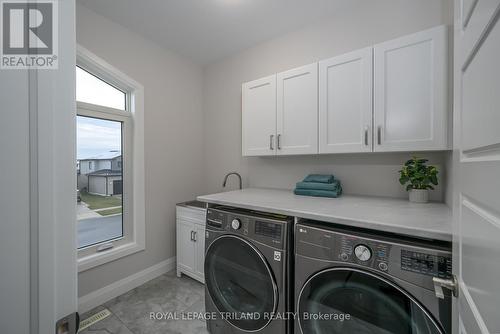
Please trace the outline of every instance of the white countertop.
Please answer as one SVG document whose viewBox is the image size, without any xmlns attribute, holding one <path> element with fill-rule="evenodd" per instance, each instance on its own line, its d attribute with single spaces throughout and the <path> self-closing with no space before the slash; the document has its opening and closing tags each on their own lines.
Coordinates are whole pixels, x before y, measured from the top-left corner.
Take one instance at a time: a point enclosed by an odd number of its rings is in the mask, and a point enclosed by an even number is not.
<svg viewBox="0 0 500 334">
<path fill-rule="evenodd" d="M 371 229 L 417 237 L 447 241 L 452 241 L 452 218 L 451 209 L 443 203 L 432 203 L 423 204 L 411 203 L 405 199 L 344 195 L 337 199 L 300 196 L 294 195 L 291 190 L 286 190 L 255 188 L 248 188 L 241 190 L 219 193 L 196 197 L 199 201 L 259 211 L 281 214 L 297 217 Z"/>
</svg>

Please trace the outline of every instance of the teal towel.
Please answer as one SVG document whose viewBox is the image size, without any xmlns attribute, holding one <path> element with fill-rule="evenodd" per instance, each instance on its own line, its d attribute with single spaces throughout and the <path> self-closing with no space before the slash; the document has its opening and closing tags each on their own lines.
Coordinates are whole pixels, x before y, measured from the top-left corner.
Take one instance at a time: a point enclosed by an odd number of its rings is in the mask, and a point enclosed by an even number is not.
<svg viewBox="0 0 500 334">
<path fill-rule="evenodd" d="M 340 182 L 337 180 L 335 180 L 331 183 L 307 182 L 300 182 L 296 183 L 296 188 L 299 189 L 304 189 L 321 190 L 334 191 L 338 191 L 340 187 Z"/>
<path fill-rule="evenodd" d="M 332 183 L 334 179 L 334 176 L 332 175 L 312 174 L 311 174 L 307 176 L 306 177 L 303 181 L 304 182 L 309 182 L 328 183 Z"/>
<path fill-rule="evenodd" d="M 322 197 L 336 198 L 340 196 L 342 192 L 341 186 L 338 191 L 317 190 L 307 189 L 295 189 L 294 192 L 297 195 L 307 196 Z"/>
</svg>

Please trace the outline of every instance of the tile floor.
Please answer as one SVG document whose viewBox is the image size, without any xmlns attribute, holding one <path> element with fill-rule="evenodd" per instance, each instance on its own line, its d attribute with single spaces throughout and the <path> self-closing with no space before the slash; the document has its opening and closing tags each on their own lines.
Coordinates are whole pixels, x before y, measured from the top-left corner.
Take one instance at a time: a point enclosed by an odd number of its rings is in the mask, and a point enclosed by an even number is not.
<svg viewBox="0 0 500 334">
<path fill-rule="evenodd" d="M 150 312 L 174 312 L 178 314 L 190 312 L 204 312 L 204 286 L 200 283 L 183 275 L 182 278 L 177 278 L 174 270 L 122 295 L 82 315 L 82 320 L 106 307 L 113 314 L 79 333 L 84 334 L 192 334 L 208 334 L 204 321 L 198 320 L 150 319 Z"/>
</svg>

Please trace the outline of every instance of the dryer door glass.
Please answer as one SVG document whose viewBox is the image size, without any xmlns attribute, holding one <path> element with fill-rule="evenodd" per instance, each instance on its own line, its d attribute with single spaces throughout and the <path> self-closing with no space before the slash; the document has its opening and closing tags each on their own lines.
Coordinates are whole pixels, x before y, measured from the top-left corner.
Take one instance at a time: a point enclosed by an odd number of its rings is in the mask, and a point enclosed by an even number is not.
<svg viewBox="0 0 500 334">
<path fill-rule="evenodd" d="M 223 313 L 226 320 L 236 327 L 248 331 L 256 331 L 265 327 L 269 322 L 269 315 L 275 311 L 277 302 L 277 288 L 269 267 L 265 259 L 257 249 L 245 240 L 234 236 L 223 236 L 216 240 L 209 246 L 205 258 L 205 282 L 211 298 L 218 310 Z"/>
<path fill-rule="evenodd" d="M 299 320 L 302 333 L 329 334 L 341 333 L 372 334 L 442 334 L 443 332 L 430 315 L 406 293 L 388 281 L 370 273 L 355 269 L 335 269 L 324 270 L 310 278 L 303 287 L 299 297 Z"/>
</svg>

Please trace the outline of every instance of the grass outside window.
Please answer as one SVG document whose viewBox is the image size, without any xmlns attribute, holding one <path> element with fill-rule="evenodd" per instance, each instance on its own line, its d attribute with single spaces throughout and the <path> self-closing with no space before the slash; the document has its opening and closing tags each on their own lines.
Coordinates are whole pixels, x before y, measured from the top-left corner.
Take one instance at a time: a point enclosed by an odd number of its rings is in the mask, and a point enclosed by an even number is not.
<svg viewBox="0 0 500 334">
<path fill-rule="evenodd" d="M 122 206 L 122 200 L 121 196 L 103 196 L 91 194 L 82 191 L 81 196 L 82 202 L 85 202 L 88 206 L 88 208 L 92 210 Z M 120 210 L 121 213 L 121 207 Z"/>
<path fill-rule="evenodd" d="M 119 208 L 115 208 L 107 210 L 98 211 L 97 213 L 101 215 L 102 216 L 107 216 L 116 214 L 120 214 L 122 213 L 122 209 L 121 207 Z"/>
</svg>

